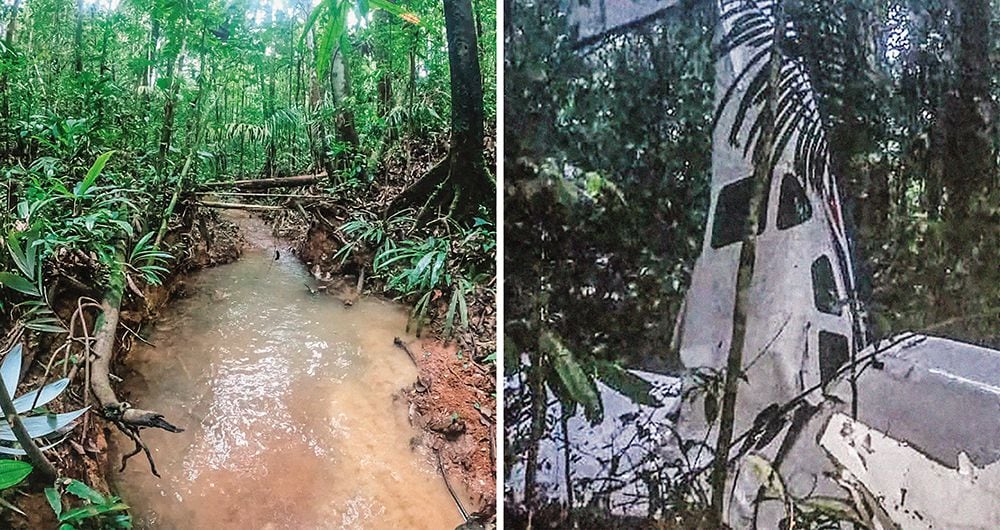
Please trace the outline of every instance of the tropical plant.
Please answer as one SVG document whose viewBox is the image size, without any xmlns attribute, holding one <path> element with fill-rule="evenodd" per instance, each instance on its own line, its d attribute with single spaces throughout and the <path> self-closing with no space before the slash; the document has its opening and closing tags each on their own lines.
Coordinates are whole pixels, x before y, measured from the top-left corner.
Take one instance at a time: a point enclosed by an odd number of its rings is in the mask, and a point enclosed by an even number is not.
<svg viewBox="0 0 1000 530">
<path fill-rule="evenodd" d="M 29 436 L 33 439 L 43 440 L 42 450 L 50 449 L 65 439 L 64 437 L 53 441 L 49 439 L 61 436 L 67 427 L 89 410 L 89 407 L 66 413 L 55 414 L 43 407 L 59 396 L 69 386 L 69 378 L 63 378 L 14 399 L 13 404 Z M 0 367 L 0 378 L 10 396 L 14 396 L 20 377 L 22 361 L 22 346 L 18 343 L 6 354 Z M 11 455 L 27 455 L 26 451 L 20 447 L 13 427 L 4 419 L 0 424 L 0 453 Z"/>
<path fill-rule="evenodd" d="M 27 462 L 9 459 L 0 459 L 0 492 L 14 487 L 21 483 L 33 470 L 33 466 Z M 0 496 L 0 505 L 24 516 L 24 512 Z"/>
<path fill-rule="evenodd" d="M 539 335 L 538 348 L 544 357 L 539 368 L 548 387 L 561 401 L 567 414 L 573 415 L 578 406 L 582 406 L 586 417 L 593 422 L 600 422 L 603 417 L 603 408 L 596 382 L 600 381 L 638 404 L 650 406 L 660 406 L 660 402 L 651 394 L 652 388 L 650 383 L 627 371 L 617 364 L 589 356 L 582 356 L 574 353 L 555 332 L 546 330 Z"/>
<path fill-rule="evenodd" d="M 801 528 L 807 530 L 822 530 L 842 528 L 844 524 L 851 524 L 861 528 L 876 528 L 881 527 L 867 511 L 880 509 L 878 502 L 872 494 L 866 490 L 853 498 L 874 503 L 861 509 L 850 501 L 836 497 L 814 494 L 803 497 L 798 497 L 789 492 L 785 484 L 785 480 L 773 464 L 761 456 L 753 454 L 746 457 L 746 461 L 751 471 L 762 486 L 762 496 L 758 502 L 780 502 L 785 509 L 785 523 L 787 528 Z"/>
<path fill-rule="evenodd" d="M 23 481 L 31 472 L 33 468 L 30 463 L 16 460 L 6 459 L 0 460 L 0 490 L 4 490 L 17 485 Z"/>
<path fill-rule="evenodd" d="M 387 288 L 398 291 L 404 296 L 419 295 L 409 320 L 416 323 L 416 333 L 419 335 L 426 321 L 430 306 L 436 290 L 442 289 L 451 284 L 452 276 L 446 267 L 449 251 L 449 241 L 431 236 L 425 240 L 404 240 L 396 246 L 385 249 L 374 257 L 373 272 L 377 274 L 383 273 L 388 277 Z M 405 264 L 388 270 L 396 262 Z"/>
<path fill-rule="evenodd" d="M 467 328 L 469 324 L 468 308 L 470 299 L 489 282 L 489 273 L 492 269 L 491 257 L 495 252 L 495 231 L 488 221 L 478 218 L 473 226 L 466 229 L 452 222 L 448 227 L 455 232 L 452 237 L 431 235 L 424 238 L 407 238 L 395 244 L 387 238 L 375 256 L 373 262 L 373 273 L 386 277 L 386 288 L 399 293 L 401 297 L 417 297 L 409 324 L 415 324 L 417 335 L 421 332 L 428 319 L 432 303 L 442 296 L 448 296 L 447 309 L 444 314 L 443 329 L 446 338 L 451 338 L 456 327 Z"/>
<path fill-rule="evenodd" d="M 388 0 L 322 0 L 312 11 L 304 26 L 301 40 L 304 44 L 306 35 L 314 26 L 321 16 L 327 17 L 328 21 L 321 29 L 315 51 L 317 71 L 321 77 L 327 74 L 330 64 L 330 59 L 338 48 L 342 50 L 342 39 L 346 34 L 348 27 L 348 16 L 351 10 L 355 10 L 360 19 L 367 17 L 370 10 L 374 8 L 385 10 L 412 24 L 420 24 L 420 20 L 417 15 Z"/>
<path fill-rule="evenodd" d="M 72 530 L 96 526 L 103 529 L 132 529 L 132 517 L 127 513 L 129 506 L 116 496 L 105 496 L 82 482 L 74 479 L 61 479 L 57 481 L 56 487 L 45 488 L 45 497 L 60 523 L 59 530 Z M 64 505 L 62 497 L 63 492 L 70 494 L 82 501 L 82 506 L 67 509 Z"/>
<path fill-rule="evenodd" d="M 715 121 L 718 125 L 723 113 L 731 111 L 729 104 L 737 90 L 743 90 L 728 136 L 730 144 L 739 145 L 741 131 L 749 130 L 743 142 L 745 154 L 753 152 L 753 160 L 763 159 L 772 172 L 789 141 L 795 139 L 794 151 L 797 174 L 814 187 L 822 189 L 828 156 L 828 145 L 826 131 L 807 71 L 796 57 L 789 57 L 785 40 L 795 37 L 796 31 L 792 24 L 783 25 L 779 35 L 775 28 L 774 12 L 782 0 L 772 0 L 762 3 L 727 0 L 722 3 L 722 19 L 730 27 L 719 45 L 721 55 L 728 55 L 737 50 L 746 50 L 747 59 L 725 92 L 717 107 Z M 754 121 L 748 130 L 743 125 L 750 111 L 770 98 L 773 92 L 776 103 L 774 117 L 767 112 L 756 112 Z M 767 120 L 774 120 L 774 142 L 759 142 Z M 776 84 L 770 78 L 773 68 L 779 72 Z"/>
<path fill-rule="evenodd" d="M 17 305 L 14 309 L 22 309 L 21 320 L 26 328 L 43 332 L 61 333 L 67 330 L 51 308 L 48 299 L 48 294 L 44 287 L 43 278 L 43 261 L 38 251 L 41 242 L 36 231 L 31 231 L 24 233 L 13 232 L 7 237 L 6 244 L 10 257 L 18 272 L 8 272 L 0 271 L 0 285 L 30 297 Z"/>
<path fill-rule="evenodd" d="M 382 255 L 395 247 L 393 236 L 407 226 L 412 225 L 414 219 L 404 214 L 399 214 L 391 216 L 384 220 L 368 212 L 361 212 L 341 225 L 340 230 L 344 235 L 347 243 L 336 252 L 333 258 L 343 264 L 355 252 L 361 247 L 373 250 L 376 255 Z"/>
<path fill-rule="evenodd" d="M 128 256 L 127 266 L 130 270 L 141 274 L 148 284 L 155 285 L 160 285 L 165 275 L 170 272 L 165 266 L 174 257 L 169 253 L 157 250 L 151 241 L 156 232 L 149 232 L 136 242 Z"/>
</svg>

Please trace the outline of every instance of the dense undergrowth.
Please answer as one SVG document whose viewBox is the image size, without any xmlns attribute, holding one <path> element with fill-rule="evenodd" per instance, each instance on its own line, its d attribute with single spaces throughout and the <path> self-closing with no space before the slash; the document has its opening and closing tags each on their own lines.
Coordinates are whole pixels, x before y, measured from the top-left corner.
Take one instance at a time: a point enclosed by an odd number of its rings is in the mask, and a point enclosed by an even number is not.
<svg viewBox="0 0 1000 530">
<path fill-rule="evenodd" d="M 720 57 L 717 4 L 683 1 L 596 37 L 578 39 L 572 9 L 526 0 L 510 2 L 505 31 L 506 105 L 518 110 L 505 118 L 505 275 L 506 481 L 509 519 L 554 527 L 609 517 L 608 526 L 634 524 L 593 493 L 598 486 L 567 471 L 563 481 L 572 493 L 552 501 L 532 470 L 513 478 L 512 469 L 552 464 L 535 460 L 542 437 L 563 448 L 566 422 L 553 409 L 599 421 L 602 411 L 598 381 L 637 403 L 650 404 L 650 385 L 623 375 L 622 367 L 674 373 L 682 369 L 674 338 L 690 275 L 703 244 L 710 185 L 715 121 L 715 66 Z M 997 346 L 998 216 L 996 146 L 997 71 L 988 56 L 996 50 L 996 11 L 986 1 L 949 4 L 938 2 L 820 2 L 783 0 L 791 30 L 780 52 L 808 72 L 818 100 L 817 120 L 828 137 L 831 169 L 839 182 L 859 286 L 853 296 L 865 317 L 870 341 L 910 330 Z M 689 484 L 638 474 L 631 478 L 657 491 L 658 509 L 644 524 L 670 526 L 674 514 L 707 508 L 709 499 L 690 494 Z M 766 77 L 745 78 L 756 100 L 742 100 L 743 111 L 768 100 Z M 798 95 L 789 76 L 782 101 L 783 124 L 793 123 Z M 767 26 L 747 16 L 735 28 L 753 28 L 750 43 L 770 42 Z M 825 524 L 802 508 L 799 526 Z M 713 399 L 704 414 L 714 422 L 720 413 Z M 615 492 L 620 485 L 611 479 L 601 486 Z M 757 4 L 728 3 L 734 11 Z M 959 11 L 979 9 L 973 17 Z"/>
<path fill-rule="evenodd" d="M 488 139 L 495 135 L 495 5 L 487 2 L 457 2 L 446 7 L 424 0 L 401 3 L 324 0 L 318 4 L 257 1 L 231 3 L 218 0 L 97 1 L 29 0 L 0 6 L 0 237 L 0 344 L 5 352 L 23 343 L 30 381 L 48 380 L 51 371 L 71 378 L 73 391 L 53 402 L 54 410 L 89 403 L 90 349 L 104 317 L 101 304 L 120 278 L 124 305 L 144 307 L 150 290 L 180 270 L 190 269 L 196 241 L 209 233 L 200 207 L 208 195 L 201 192 L 204 183 L 310 174 L 322 176 L 308 191 L 263 190 L 263 196 L 216 188 L 212 195 L 232 204 L 281 206 L 319 224 L 324 204 L 352 211 L 341 231 L 346 241 L 338 260 L 350 260 L 365 268 L 381 290 L 415 304 L 413 325 L 419 329 L 448 300 L 438 319 L 445 338 L 469 329 L 470 308 L 493 304 L 495 226 L 491 198 L 461 210 L 420 197 L 414 207 L 387 212 L 388 203 L 454 149 L 464 115 L 454 107 L 478 109 Z M 81 484 L 43 476 L 51 506 L 68 527 L 128 527 L 122 502 Z M 446 34 L 472 30 L 476 62 L 457 63 L 450 52 Z M 448 181 L 456 189 L 492 186 L 492 175 L 485 171 Z M 79 473 L 80 467 L 64 460 L 107 456 L 59 453 L 57 473 Z M 464 139 L 484 156 L 493 158 L 481 132 Z M 478 94 L 464 85 L 480 80 L 479 98 L 456 106 L 454 94 Z M 75 477 L 100 490 L 106 488 L 99 472 Z M 89 448 L 92 428 L 73 440 Z M 87 508 L 88 522 L 68 514 L 76 508 Z M 417 222 L 419 208 L 435 214 Z M 473 73 L 453 82 L 454 70 Z M 122 342 L 131 343 L 130 332 L 122 329 Z"/>
</svg>

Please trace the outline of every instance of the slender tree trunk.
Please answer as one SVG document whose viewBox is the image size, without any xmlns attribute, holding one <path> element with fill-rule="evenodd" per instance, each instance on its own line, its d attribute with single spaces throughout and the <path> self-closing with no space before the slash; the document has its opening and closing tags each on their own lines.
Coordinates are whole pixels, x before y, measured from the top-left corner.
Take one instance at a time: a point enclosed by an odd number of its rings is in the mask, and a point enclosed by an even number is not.
<svg viewBox="0 0 1000 530">
<path fill-rule="evenodd" d="M 4 41 L 8 49 L 12 46 L 16 29 L 17 19 L 19 13 L 22 0 L 15 0 L 15 1 L 11 9 L 11 16 L 6 29 Z"/>
<path fill-rule="evenodd" d="M 171 61 L 167 72 L 170 80 L 168 93 L 164 103 L 163 116 L 163 121 L 160 132 L 157 166 L 158 171 L 162 173 L 166 166 L 166 162 L 172 139 L 177 97 L 179 92 L 180 84 L 178 80 L 177 71 L 183 63 L 186 46 L 186 38 L 182 37 L 180 49 Z"/>
<path fill-rule="evenodd" d="M 541 363 L 543 356 L 539 353 L 535 358 L 527 373 L 528 383 L 530 393 L 531 421 L 525 468 L 524 502 L 530 511 L 536 508 L 536 500 L 537 475 L 539 455 L 539 447 L 544 434 L 547 406 L 544 378 L 544 368 Z"/>
<path fill-rule="evenodd" d="M 334 103 L 337 109 L 335 117 L 334 126 L 338 141 L 347 144 L 348 149 L 340 152 L 335 162 L 338 169 L 342 172 L 348 169 L 353 162 L 354 154 L 360 150 L 360 140 L 356 126 L 354 113 L 348 102 L 352 92 L 350 69 L 346 61 L 345 50 L 340 46 L 334 53 L 330 70 L 330 82 Z M 331 185 L 337 184 L 338 175 L 328 172 Z"/>
<path fill-rule="evenodd" d="M 785 17 L 781 0 L 777 0 L 774 5 L 774 33 L 770 59 L 763 67 L 770 69 L 768 81 L 770 88 L 767 99 L 761 107 L 764 125 L 758 139 L 759 148 L 755 148 L 753 182 L 745 234 L 742 241 L 737 275 L 732 328 L 726 367 L 716 451 L 710 478 L 712 487 L 711 514 L 715 523 L 721 527 L 726 509 L 725 495 L 728 475 L 729 456 L 734 432 L 738 389 L 743 373 L 743 356 L 746 345 L 747 322 L 752 280 L 754 275 L 759 214 L 772 182 L 771 163 L 775 139 L 774 118 L 777 108 L 778 87 L 783 60 L 781 48 L 785 27 Z"/>
<path fill-rule="evenodd" d="M 10 123 L 11 118 L 9 86 L 9 75 L 6 68 L 0 78 L 0 93 L 2 93 L 2 116 L 5 123 Z M 8 49 L 12 47 L 21 0 L 15 0 L 12 8 L 11 17 L 7 25 L 4 40 L 5 44 Z"/>
<path fill-rule="evenodd" d="M 482 160 L 484 133 L 484 116 L 482 80 L 479 65 L 478 49 L 471 0 L 451 0 L 445 2 L 445 12 L 451 82 L 452 117 L 451 148 L 454 154 L 474 160 Z M 464 176 L 470 188 L 489 184 L 483 173 Z"/>
<path fill-rule="evenodd" d="M 417 70 L 416 65 L 417 46 L 419 31 L 419 27 L 414 26 L 412 36 L 412 41 L 408 56 L 409 62 L 409 72 L 407 88 L 407 134 L 413 135 L 413 112 L 415 100 Z"/>
<path fill-rule="evenodd" d="M 944 222 L 943 254 L 953 265 L 953 273 L 947 282 L 939 282 L 941 289 L 936 298 L 937 320 L 962 314 L 974 303 L 979 290 L 977 272 L 983 265 L 976 256 L 988 231 L 979 223 L 997 171 L 994 121 L 996 112 L 990 89 L 993 72 L 991 57 L 990 0 L 952 0 L 955 75 L 953 86 L 946 100 L 946 124 L 944 158 L 942 178 L 947 200 L 941 214 Z M 996 242 L 985 242 L 988 247 Z"/>
<path fill-rule="evenodd" d="M 387 210 L 392 213 L 411 206 L 419 206 L 418 221 L 425 222 L 430 221 L 439 208 L 444 214 L 457 219 L 470 220 L 482 205 L 489 211 L 493 210 L 494 185 L 487 172 L 484 157 L 484 114 L 482 80 L 480 72 L 474 15 L 471 0 L 447 0 L 444 4 L 451 82 L 451 138 L 448 156 L 424 176 L 397 196 Z"/>
<path fill-rule="evenodd" d="M 83 35 L 83 17 L 84 7 L 83 0 L 77 0 L 76 21 L 74 36 L 74 44 L 75 48 L 74 53 L 74 58 L 75 72 L 78 74 L 82 73 L 83 68 L 82 49 L 83 45 L 82 41 Z"/>
<path fill-rule="evenodd" d="M 568 517 L 565 525 L 569 527 L 574 527 L 573 520 L 573 511 L 575 504 L 572 477 L 572 458 L 571 454 L 572 450 L 568 425 L 568 420 L 570 416 L 564 409 L 559 419 L 563 436 L 564 481 L 566 489 L 566 499 L 568 511 Z"/>
</svg>

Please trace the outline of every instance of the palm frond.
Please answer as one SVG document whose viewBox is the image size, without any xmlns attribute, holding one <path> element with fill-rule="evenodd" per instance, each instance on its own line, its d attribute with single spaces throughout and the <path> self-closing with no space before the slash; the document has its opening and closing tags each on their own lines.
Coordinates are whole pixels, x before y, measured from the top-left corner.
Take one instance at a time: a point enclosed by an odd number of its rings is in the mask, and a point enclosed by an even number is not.
<svg viewBox="0 0 1000 530">
<path fill-rule="evenodd" d="M 794 54 L 797 34 L 792 22 L 776 29 L 774 11 L 777 0 L 722 0 L 722 21 L 728 30 L 717 46 L 719 55 L 738 54 L 746 58 L 746 62 L 738 65 L 733 81 L 723 94 L 714 117 L 714 127 L 721 126 L 724 118 L 730 117 L 728 140 L 732 146 L 742 147 L 744 155 L 752 155 L 754 159 L 768 160 L 772 172 L 788 147 L 792 146 L 794 168 L 800 179 L 814 188 L 821 189 L 824 185 L 828 156 L 827 128 L 820 110 L 812 81 L 802 58 Z M 768 146 L 760 141 L 763 130 L 773 125 L 775 142 Z M 777 84 L 771 82 L 770 74 L 774 61 L 781 61 Z M 764 107 L 773 97 L 775 103 L 774 114 Z M 771 152 L 761 152 L 768 147 Z"/>
</svg>

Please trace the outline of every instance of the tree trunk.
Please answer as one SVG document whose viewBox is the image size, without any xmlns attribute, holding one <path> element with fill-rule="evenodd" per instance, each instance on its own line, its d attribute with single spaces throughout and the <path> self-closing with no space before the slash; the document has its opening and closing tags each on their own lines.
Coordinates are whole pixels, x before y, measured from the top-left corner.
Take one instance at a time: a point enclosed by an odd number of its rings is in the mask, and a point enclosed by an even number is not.
<svg viewBox="0 0 1000 530">
<path fill-rule="evenodd" d="M 327 175 L 322 174 L 317 175 L 303 175 L 297 176 L 234 181 L 228 182 L 206 182 L 199 186 L 199 189 L 209 190 L 216 189 L 222 189 L 231 187 L 246 190 L 256 190 L 286 187 L 296 187 L 312 185 L 318 182 L 320 178 Z"/>
<path fill-rule="evenodd" d="M 18 15 L 20 10 L 21 0 L 15 0 L 15 1 L 11 9 L 11 16 L 7 26 L 4 40 L 7 47 L 10 48 L 13 43 L 14 34 L 16 30 L 16 24 Z"/>
<path fill-rule="evenodd" d="M 949 122 L 945 147 L 944 182 L 948 193 L 945 219 L 961 225 L 972 213 L 974 199 L 985 195 L 994 171 L 995 149 L 993 138 L 993 120 L 995 112 L 990 93 L 990 84 L 992 71 L 990 55 L 990 0 L 955 0 L 955 48 L 956 76 L 954 88 L 949 95 L 946 115 Z"/>
<path fill-rule="evenodd" d="M 981 247 L 987 232 L 978 222 L 982 215 L 984 197 L 989 197 L 996 170 L 996 151 L 994 141 L 994 123 L 995 110 L 990 91 L 992 75 L 990 28 L 991 13 L 989 0 L 954 0 L 953 41 L 955 73 L 953 88 L 947 97 L 945 117 L 946 123 L 943 172 L 942 177 L 946 198 L 942 214 L 944 225 L 943 252 L 953 264 L 953 273 L 947 282 L 940 282 L 944 290 L 937 295 L 937 320 L 962 314 L 975 299 L 978 290 L 976 272 L 983 265 L 976 256 L 976 249 Z"/>
<path fill-rule="evenodd" d="M 471 0 L 446 0 L 444 4 L 451 82 L 451 140 L 447 157 L 393 200 L 388 209 L 390 214 L 412 206 L 420 207 L 417 216 L 419 222 L 428 222 L 437 210 L 442 209 L 444 214 L 459 220 L 470 220 L 482 205 L 491 212 L 493 208 L 494 185 L 486 169 L 483 152 L 484 142 L 484 114 L 482 80 L 479 65 L 475 23 Z"/>
<path fill-rule="evenodd" d="M 335 158 L 335 165 L 339 172 L 328 172 L 331 186 L 337 184 L 339 173 L 343 173 L 350 168 L 354 154 L 360 150 L 360 139 L 356 127 L 354 114 L 347 101 L 352 93 L 351 77 L 349 67 L 345 60 L 345 50 L 341 47 L 337 47 L 331 60 L 330 76 L 331 90 L 336 111 L 334 123 L 334 129 L 338 141 L 347 145 L 347 149 L 339 151 Z"/>
<path fill-rule="evenodd" d="M 155 71 L 155 62 L 157 58 L 156 51 L 160 36 L 160 21 L 154 8 L 150 13 L 151 21 L 151 26 L 149 39 L 146 52 L 146 64 L 143 69 L 142 76 L 139 85 L 146 89 L 143 93 L 143 110 L 148 112 L 153 84 L 153 80 Z"/>
<path fill-rule="evenodd" d="M 770 69 L 768 83 L 770 87 L 767 99 L 761 107 L 764 126 L 757 141 L 761 144 L 753 150 L 753 184 L 746 224 L 748 228 L 742 240 L 736 283 L 732 328 L 726 367 L 719 427 L 716 449 L 710 480 L 712 487 L 711 512 L 715 524 L 722 526 L 726 506 L 725 497 L 730 452 L 735 426 L 735 413 L 739 383 L 742 378 L 748 311 L 751 303 L 750 290 L 755 269 L 756 243 L 760 210 L 770 189 L 772 180 L 771 164 L 775 139 L 774 117 L 777 113 L 778 88 L 783 60 L 781 49 L 785 26 L 785 17 L 781 0 L 777 0 L 774 5 L 774 33 L 769 62 L 763 66 Z"/>
<path fill-rule="evenodd" d="M 135 408 L 119 400 L 111 385 L 111 363 L 113 358 L 117 326 L 119 321 L 121 300 L 124 294 L 125 274 L 121 264 L 124 259 L 124 251 L 119 248 L 116 255 L 116 261 L 110 271 L 108 291 L 101 303 L 103 314 L 99 327 L 95 330 L 93 352 L 95 359 L 92 363 L 92 373 L 91 388 L 104 416 L 125 424 L 143 428 L 154 427 L 177 433 L 184 430 L 174 426 L 165 420 L 163 415 L 155 412 Z"/>
<path fill-rule="evenodd" d="M 182 62 L 186 44 L 182 36 L 182 41 L 181 46 L 177 54 L 172 59 L 168 68 L 168 73 L 170 81 L 168 93 L 164 103 L 163 116 L 163 121 L 160 132 L 159 141 L 159 147 L 157 163 L 157 169 L 161 173 L 165 170 L 167 156 L 170 148 L 172 138 L 174 118 L 177 97 L 179 92 L 180 84 L 177 79 L 177 75 L 176 71 L 180 66 Z"/>
<path fill-rule="evenodd" d="M 417 45 L 419 33 L 419 27 L 414 25 L 412 33 L 411 44 L 408 55 L 409 65 L 409 73 L 407 87 L 407 129 L 406 133 L 413 135 L 413 114 L 416 86 L 416 79 L 417 75 L 416 62 Z"/>
<path fill-rule="evenodd" d="M 0 108 L 4 121 L 10 123 L 11 117 L 9 87 L 9 75 L 6 68 L 1 76 L 0 74 L 0 94 L 2 94 L 2 108 Z M 4 38 L 5 44 L 9 50 L 12 46 L 21 0 L 15 0 L 12 9 L 11 16 L 6 28 L 6 33 Z M 9 152 L 9 149 L 4 149 Z"/>
<path fill-rule="evenodd" d="M 539 352 L 532 361 L 527 374 L 530 396 L 531 422 L 525 467 L 524 486 L 524 503 L 530 511 L 537 508 L 536 500 L 537 475 L 540 445 L 545 429 L 547 405 L 547 398 L 545 390 L 543 355 Z"/>
<path fill-rule="evenodd" d="M 74 36 L 74 47 L 75 45 L 74 58 L 75 72 L 78 74 L 82 73 L 82 54 L 83 18 L 84 4 L 82 0 L 77 0 L 76 21 Z"/>
</svg>

